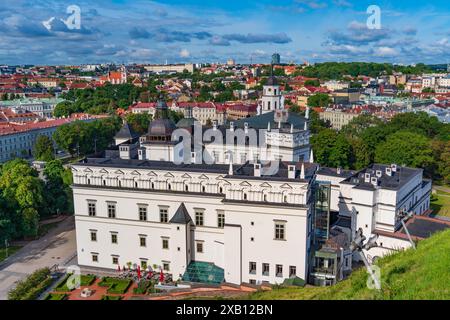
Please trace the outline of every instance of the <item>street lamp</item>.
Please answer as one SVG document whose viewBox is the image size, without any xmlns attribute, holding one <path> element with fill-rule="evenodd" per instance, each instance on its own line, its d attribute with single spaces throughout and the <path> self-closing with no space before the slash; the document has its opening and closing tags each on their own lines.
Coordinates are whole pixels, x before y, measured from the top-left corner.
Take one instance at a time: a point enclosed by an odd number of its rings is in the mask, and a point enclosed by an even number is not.
<svg viewBox="0 0 450 320">
<path fill-rule="evenodd" d="M 381 290 L 381 285 L 378 278 L 375 276 L 374 272 L 365 255 L 363 250 L 371 250 L 369 249 L 379 246 L 376 242 L 378 238 L 378 234 L 371 236 L 365 244 L 366 238 L 363 234 L 362 228 L 359 228 L 356 233 L 355 237 L 350 246 L 350 250 L 353 252 L 358 252 L 366 267 L 367 271 L 370 275 L 374 283 L 377 290 Z"/>
<path fill-rule="evenodd" d="M 413 249 L 416 250 L 416 246 L 412 238 L 406 225 L 406 221 L 413 217 L 414 213 L 413 211 L 408 212 L 402 211 L 399 215 L 401 219 L 401 223 L 405 231 L 409 241 L 411 244 Z"/>
</svg>

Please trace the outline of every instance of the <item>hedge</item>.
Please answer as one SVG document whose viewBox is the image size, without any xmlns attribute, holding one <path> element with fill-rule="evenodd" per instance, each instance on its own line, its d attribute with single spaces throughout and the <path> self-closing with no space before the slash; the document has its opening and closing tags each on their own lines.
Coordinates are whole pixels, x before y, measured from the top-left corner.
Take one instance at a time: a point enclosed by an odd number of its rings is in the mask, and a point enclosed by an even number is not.
<svg viewBox="0 0 450 320">
<path fill-rule="evenodd" d="M 66 294 L 59 294 L 55 293 L 51 293 L 49 294 L 48 294 L 44 300 L 64 300 L 66 299 L 68 295 Z"/>
<path fill-rule="evenodd" d="M 134 288 L 133 291 L 134 294 L 145 294 L 149 288 L 153 287 L 153 283 L 151 281 L 145 280 L 141 280 L 143 281 L 139 282 L 138 287 Z"/>
<path fill-rule="evenodd" d="M 51 273 L 49 268 L 42 268 L 44 269 L 39 269 L 34 272 L 25 279 L 21 281 L 19 281 L 15 288 L 9 291 L 8 296 L 8 300 L 33 300 L 37 299 L 42 292 L 49 286 L 52 284 L 53 280 L 51 277 Z"/>
<path fill-rule="evenodd" d="M 103 296 L 102 296 L 101 300 L 121 300 L 124 298 L 121 296 L 115 296 L 105 295 Z"/>
<path fill-rule="evenodd" d="M 131 284 L 131 280 L 112 278 L 108 277 L 104 277 L 101 282 L 98 283 L 99 286 L 106 287 L 110 287 L 107 289 L 107 293 L 114 294 L 123 294 L 127 291 Z"/>
</svg>

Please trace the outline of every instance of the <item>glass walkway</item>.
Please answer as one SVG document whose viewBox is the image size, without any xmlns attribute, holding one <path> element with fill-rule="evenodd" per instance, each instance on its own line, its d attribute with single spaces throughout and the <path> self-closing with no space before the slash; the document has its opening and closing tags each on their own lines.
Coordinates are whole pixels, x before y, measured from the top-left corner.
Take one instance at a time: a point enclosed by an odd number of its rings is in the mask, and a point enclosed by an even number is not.
<svg viewBox="0 0 450 320">
<path fill-rule="evenodd" d="M 224 269 L 216 266 L 212 263 L 203 262 L 197 261 L 192 261 L 189 265 L 187 269 L 182 278 L 183 281 L 192 282 L 214 284 L 221 284 L 224 280 Z"/>
</svg>

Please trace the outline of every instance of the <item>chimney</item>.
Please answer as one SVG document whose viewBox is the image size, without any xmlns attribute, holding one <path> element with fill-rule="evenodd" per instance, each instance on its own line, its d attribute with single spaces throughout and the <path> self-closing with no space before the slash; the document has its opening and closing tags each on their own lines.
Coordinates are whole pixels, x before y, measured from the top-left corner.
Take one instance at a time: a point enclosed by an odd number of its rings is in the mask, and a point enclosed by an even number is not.
<svg viewBox="0 0 450 320">
<path fill-rule="evenodd" d="M 292 134 L 294 131 L 294 126 L 295 125 L 291 124 L 290 133 Z"/>
<path fill-rule="evenodd" d="M 217 120 L 214 120 L 213 123 L 213 130 L 217 130 Z"/>
<path fill-rule="evenodd" d="M 305 179 L 305 170 L 304 163 L 302 163 L 300 177 L 300 179 Z"/>
<path fill-rule="evenodd" d="M 378 187 L 378 178 L 376 177 L 372 177 L 371 180 L 371 184 L 376 187 L 377 185 Z"/>
<path fill-rule="evenodd" d="M 232 159 L 230 159 L 229 168 L 229 170 L 228 175 L 232 176 L 233 174 L 233 164 Z"/>
<path fill-rule="evenodd" d="M 288 178 L 291 179 L 295 179 L 295 175 L 296 171 L 295 165 L 289 165 L 288 168 Z"/>
<path fill-rule="evenodd" d="M 254 165 L 254 176 L 257 177 L 261 177 L 261 165 L 262 164 L 256 163 Z"/>
<path fill-rule="evenodd" d="M 304 126 L 304 131 L 307 131 L 308 129 L 308 122 L 305 121 Z"/>
<path fill-rule="evenodd" d="M 370 177 L 371 179 L 370 173 L 365 173 L 364 177 L 364 181 L 365 183 L 369 183 L 370 181 Z"/>
<path fill-rule="evenodd" d="M 249 127 L 249 126 L 247 122 L 245 122 L 244 125 L 244 131 L 247 135 Z"/>
<path fill-rule="evenodd" d="M 341 173 L 341 169 L 339 166 L 337 169 L 337 174 L 340 175 Z"/>
<path fill-rule="evenodd" d="M 385 169 L 386 173 L 386 175 L 391 176 L 392 176 L 392 169 L 390 167 L 386 167 L 386 171 Z"/>
<path fill-rule="evenodd" d="M 269 131 L 270 133 L 271 129 L 271 124 L 272 123 L 268 122 L 268 126 L 267 131 Z"/>
<path fill-rule="evenodd" d="M 393 172 L 397 172 L 397 165 L 395 164 L 391 164 L 392 173 Z"/>
<path fill-rule="evenodd" d="M 234 132 L 234 123 L 232 120 L 230 123 L 230 131 L 233 132 Z"/>
<path fill-rule="evenodd" d="M 191 163 L 194 164 L 196 163 L 196 153 L 195 152 L 191 152 Z"/>
<path fill-rule="evenodd" d="M 382 171 L 380 170 L 376 170 L 376 176 L 377 178 L 381 178 L 382 176 Z"/>
</svg>

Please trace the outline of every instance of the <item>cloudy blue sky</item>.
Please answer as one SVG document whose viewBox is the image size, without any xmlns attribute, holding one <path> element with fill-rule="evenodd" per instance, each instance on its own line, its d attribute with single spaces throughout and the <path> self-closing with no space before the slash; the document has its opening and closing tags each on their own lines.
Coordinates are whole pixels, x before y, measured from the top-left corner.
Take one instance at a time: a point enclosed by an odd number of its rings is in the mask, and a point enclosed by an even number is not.
<svg viewBox="0 0 450 320">
<path fill-rule="evenodd" d="M 0 0 L 0 64 L 69 64 L 114 62 L 118 63 L 143 62 L 149 63 L 204 62 L 222 62 L 231 57 L 240 63 L 257 62 L 269 62 L 272 52 L 280 52 L 283 62 L 358 61 L 382 61 L 398 63 L 450 63 L 450 1 L 387 0 L 261 0 L 257 1 L 235 0 L 177 0 L 156 1 L 138 0 L 99 0 L 95 1 L 77 0 Z M 71 31 L 60 19 L 67 19 L 66 7 L 70 5 L 78 5 L 81 10 L 81 29 Z M 381 29 L 367 29 L 366 22 L 369 16 L 366 12 L 368 5 L 378 5 L 381 10 Z M 43 21 L 47 21 L 54 16 L 50 30 L 44 26 Z"/>
</svg>

